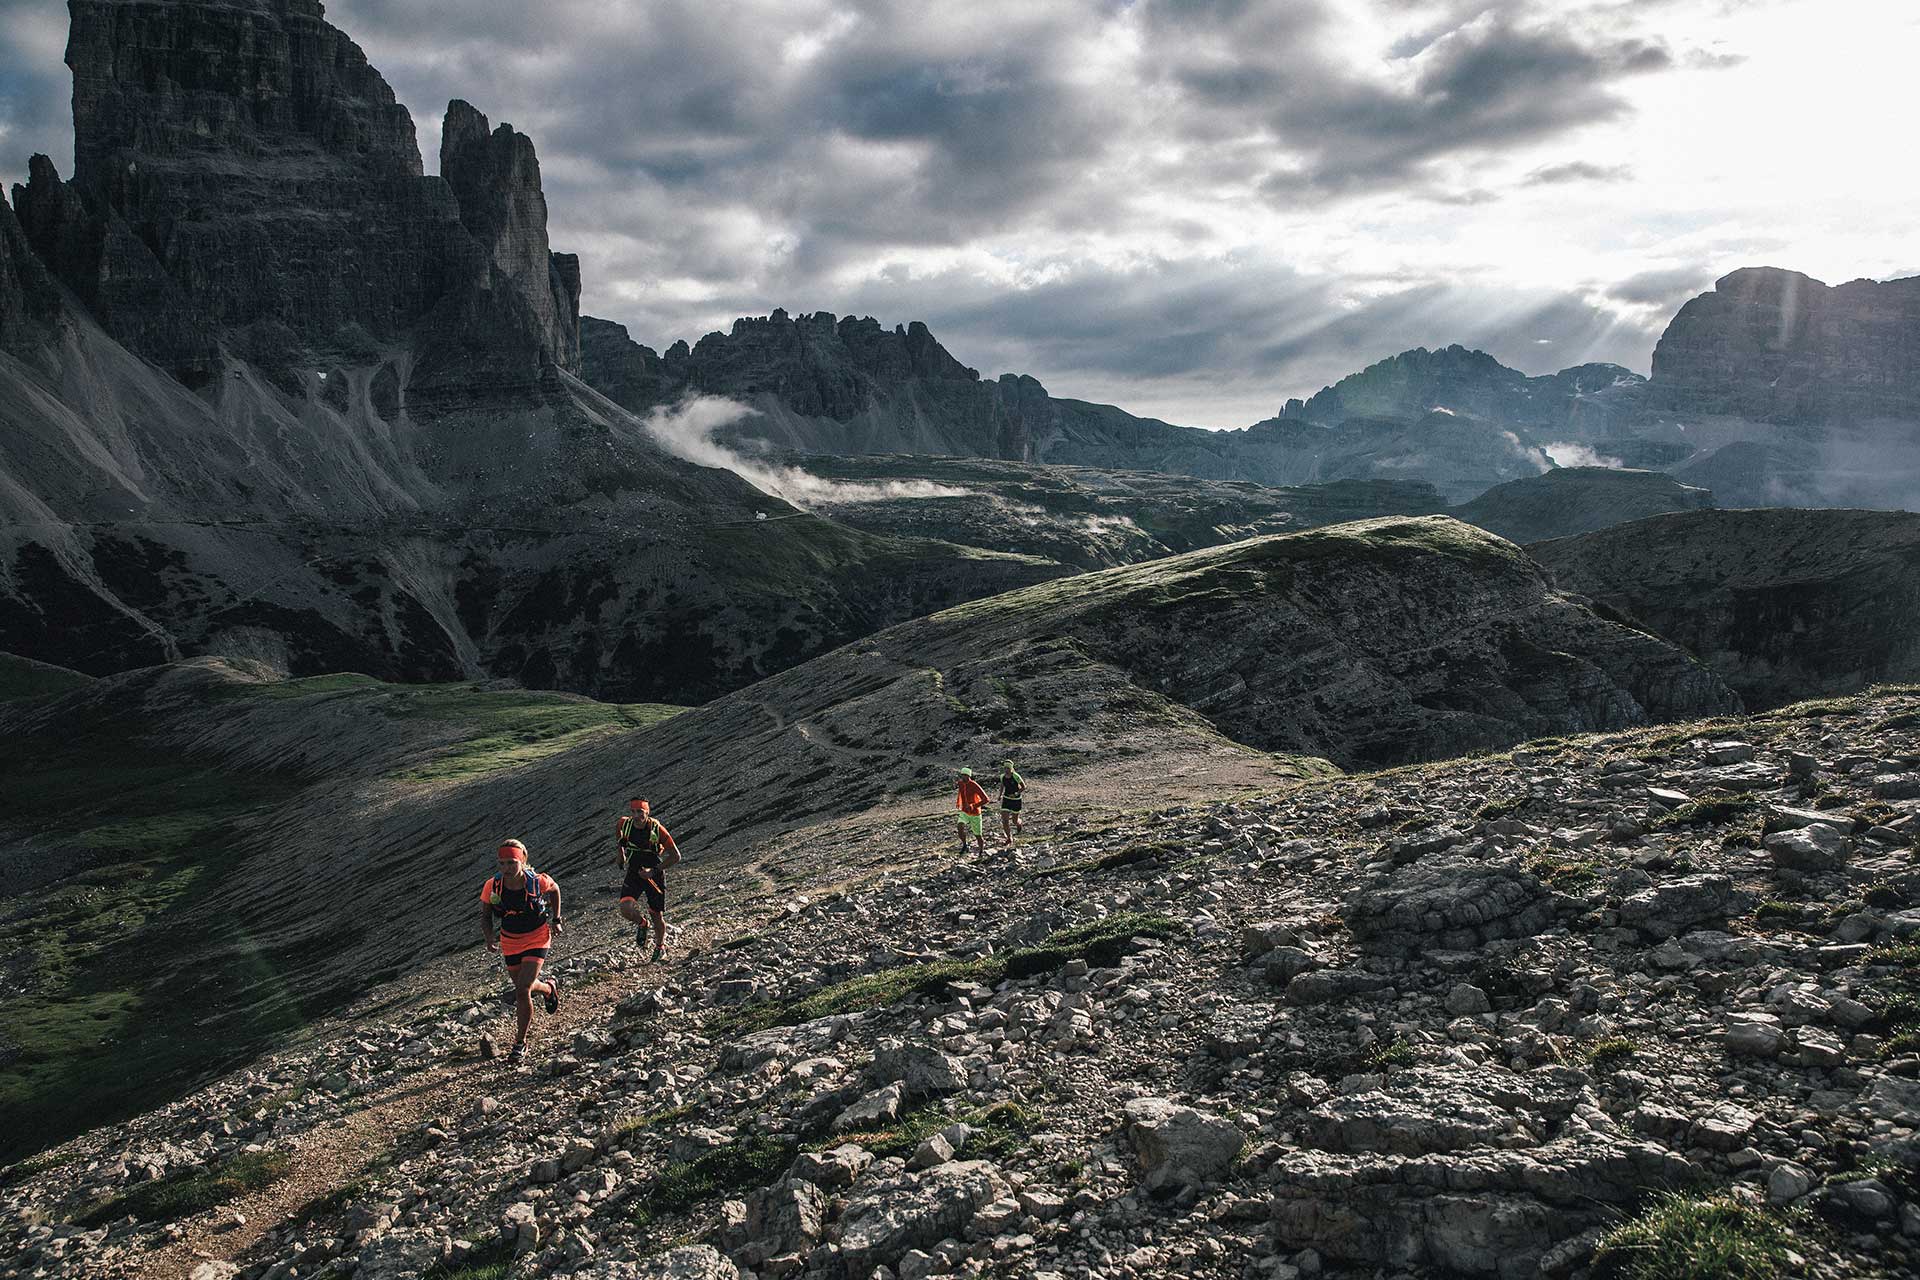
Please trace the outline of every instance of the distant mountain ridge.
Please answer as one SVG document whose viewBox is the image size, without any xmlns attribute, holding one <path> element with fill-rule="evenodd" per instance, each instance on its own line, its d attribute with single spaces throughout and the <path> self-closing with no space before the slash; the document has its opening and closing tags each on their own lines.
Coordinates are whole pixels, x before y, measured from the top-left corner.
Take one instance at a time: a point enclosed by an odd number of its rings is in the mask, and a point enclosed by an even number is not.
<svg viewBox="0 0 1920 1280">
<path fill-rule="evenodd" d="M 1436 411 L 1466 414 L 1549 430 L 1603 434 L 1628 414 L 1647 379 L 1615 364 L 1584 364 L 1534 378 L 1502 365 L 1488 353 L 1454 344 L 1435 351 L 1420 347 L 1386 358 L 1326 388 L 1306 401 L 1289 400 L 1278 418 L 1336 425 L 1357 418 L 1415 419 Z"/>
<path fill-rule="evenodd" d="M 1294 485 L 1361 479 L 1428 481 L 1456 504 L 1499 484 L 1539 474 L 1567 459 L 1667 470 L 1705 468 L 1700 479 L 1733 503 L 1900 505 L 1920 495 L 1920 433 L 1890 430 L 1882 419 L 1920 420 L 1920 279 L 1828 287 L 1798 273 L 1756 267 L 1731 273 L 1680 310 L 1660 343 L 1651 380 L 1616 365 L 1590 363 L 1531 377 L 1461 345 L 1414 349 L 1383 359 L 1241 431 L 1203 431 L 1127 414 L 1116 407 L 1051 397 L 1036 379 L 1018 374 L 987 380 L 949 354 L 922 322 L 886 329 L 873 319 L 773 312 L 657 354 L 608 321 L 583 318 L 584 377 L 619 403 L 639 411 L 693 393 L 726 395 L 752 405 L 760 416 L 727 429 L 726 435 L 804 453 L 915 453 L 1173 472 L 1208 479 Z M 1725 447 L 1745 461 L 1722 466 L 1714 458 Z M 1863 469 L 1862 449 L 1877 456 Z"/>
</svg>

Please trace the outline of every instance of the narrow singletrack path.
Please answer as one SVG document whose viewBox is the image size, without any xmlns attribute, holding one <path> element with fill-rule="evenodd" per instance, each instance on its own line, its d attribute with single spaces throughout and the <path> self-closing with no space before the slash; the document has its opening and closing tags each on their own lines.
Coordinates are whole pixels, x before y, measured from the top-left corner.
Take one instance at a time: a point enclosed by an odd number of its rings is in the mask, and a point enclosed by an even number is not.
<svg viewBox="0 0 1920 1280">
<path fill-rule="evenodd" d="M 671 983 L 678 969 L 678 961 L 712 948 L 718 935 L 715 925 L 706 921 L 679 926 L 671 938 L 675 959 L 661 965 L 642 965 L 618 975 L 628 981 L 605 981 L 569 989 L 565 953 L 558 962 L 563 996 L 560 1012 L 548 1016 L 537 1006 L 529 1038 L 529 1062 L 524 1068 L 508 1067 L 504 1055 L 513 1037 L 514 1016 L 510 1005 L 472 1027 L 474 1054 L 447 1059 L 420 1071 L 398 1075 L 356 1100 L 360 1105 L 331 1126 L 306 1132 L 284 1149 L 292 1158 L 292 1172 L 284 1179 L 182 1222 L 186 1232 L 180 1239 L 143 1259 L 139 1269 L 122 1273 L 126 1280 L 188 1280 L 193 1270 L 207 1261 L 237 1262 L 272 1232 L 297 1221 L 302 1209 L 323 1197 L 353 1185 L 405 1136 L 437 1121 L 450 1130 L 484 1097 L 538 1081 L 544 1062 L 566 1051 L 572 1035 L 633 993 Z M 480 1035 L 492 1035 L 503 1056 L 490 1061 L 477 1056 Z M 620 944 L 596 945 L 591 951 L 602 952 Z M 246 1220 L 234 1226 L 236 1212 Z"/>
</svg>

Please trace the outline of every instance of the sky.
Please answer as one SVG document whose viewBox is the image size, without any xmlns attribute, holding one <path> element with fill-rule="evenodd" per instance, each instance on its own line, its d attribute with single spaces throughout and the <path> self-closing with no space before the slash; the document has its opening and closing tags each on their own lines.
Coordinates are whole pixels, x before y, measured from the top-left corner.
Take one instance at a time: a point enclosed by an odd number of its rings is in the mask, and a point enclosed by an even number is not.
<svg viewBox="0 0 1920 1280">
<path fill-rule="evenodd" d="M 971 0 L 965 5 L 797 0 L 331 0 L 326 16 L 358 42 L 412 112 L 430 173 L 446 101 L 457 96 L 533 137 L 541 161 L 554 248 L 581 254 L 585 312 L 618 321 L 655 349 L 779 308 L 926 321 L 953 354 L 985 375 L 1032 373 L 1053 392 L 1194 426 L 1241 427 L 1400 349 L 1462 342 L 1532 374 L 1599 359 L 1647 373 L 1654 341 L 1678 304 L 1741 265 L 1793 267 L 1830 282 L 1920 274 L 1920 166 L 1911 165 L 1911 67 L 1920 64 L 1920 2 L 1892 0 Z M 72 169 L 64 0 L 0 0 L 0 173 L 17 182 L 35 150 Z"/>
</svg>

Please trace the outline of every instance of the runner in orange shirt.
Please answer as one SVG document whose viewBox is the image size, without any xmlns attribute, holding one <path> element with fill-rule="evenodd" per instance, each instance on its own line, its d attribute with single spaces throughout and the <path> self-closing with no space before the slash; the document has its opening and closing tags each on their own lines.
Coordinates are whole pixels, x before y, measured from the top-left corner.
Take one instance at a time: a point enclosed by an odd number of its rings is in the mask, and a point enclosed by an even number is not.
<svg viewBox="0 0 1920 1280">
<path fill-rule="evenodd" d="M 517 838 L 503 841 L 497 851 L 498 873 L 484 881 L 480 891 L 480 919 L 487 950 L 500 952 L 514 985 L 518 1020 L 517 1036 L 508 1061 L 515 1066 L 524 1061 L 526 1039 L 532 1017 L 532 995 L 542 994 L 548 1014 L 557 1012 L 561 998 L 557 979 L 540 977 L 552 936 L 562 932 L 561 895 L 556 881 L 527 867 L 527 849 Z M 493 922 L 499 917 L 499 937 L 496 943 Z"/>
<path fill-rule="evenodd" d="M 987 794 L 973 778 L 971 768 L 961 768 L 959 772 L 960 777 L 954 806 L 960 811 L 957 816 L 962 857 L 967 853 L 967 836 L 970 831 L 978 845 L 980 855 L 984 858 L 983 811 L 988 799 Z"/>
</svg>

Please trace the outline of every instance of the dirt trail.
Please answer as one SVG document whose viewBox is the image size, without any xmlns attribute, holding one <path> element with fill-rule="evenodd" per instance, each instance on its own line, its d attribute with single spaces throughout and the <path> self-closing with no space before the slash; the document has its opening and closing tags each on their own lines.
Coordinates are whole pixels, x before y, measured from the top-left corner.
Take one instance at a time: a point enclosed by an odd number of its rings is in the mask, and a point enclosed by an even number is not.
<svg viewBox="0 0 1920 1280">
<path fill-rule="evenodd" d="M 128 1280 L 187 1280 L 194 1268 L 208 1261 L 244 1261 L 248 1251 L 276 1229 L 294 1223 L 303 1208 L 319 1198 L 352 1185 L 404 1136 L 435 1120 L 450 1128 L 481 1098 L 539 1078 L 545 1062 L 564 1051 L 574 1033 L 635 992 L 672 982 L 679 967 L 674 963 L 640 966 L 619 976 L 624 979 L 568 989 L 565 953 L 561 953 L 562 1007 L 551 1017 L 537 1007 L 529 1038 L 528 1067 L 508 1068 L 503 1055 L 513 1036 L 513 1013 L 509 1006 L 473 1028 L 475 1046 L 484 1031 L 501 1046 L 502 1058 L 459 1057 L 419 1072 L 397 1076 L 359 1099 L 361 1106 L 330 1127 L 305 1133 L 285 1149 L 293 1159 L 293 1172 L 279 1182 L 185 1221 L 183 1238 L 145 1258 L 138 1271 L 120 1273 Z M 678 959 L 709 950 L 724 933 L 724 924 L 703 920 L 677 927 L 671 940 Z M 632 936 L 621 926 L 619 936 L 603 944 L 598 934 L 575 955 L 603 952 Z M 228 1227 L 236 1212 L 245 1218 L 244 1225 Z"/>
</svg>

